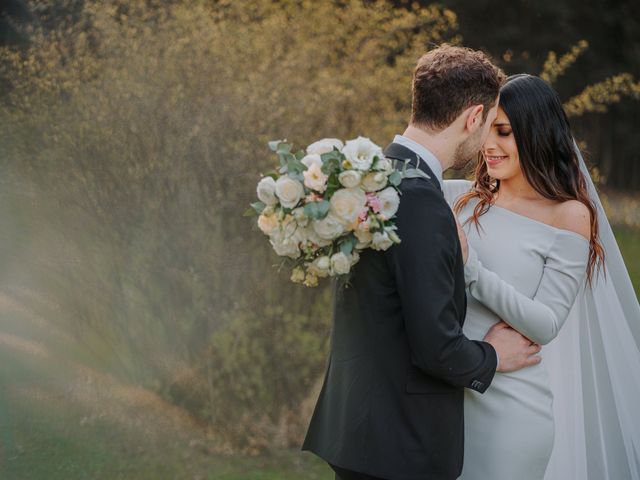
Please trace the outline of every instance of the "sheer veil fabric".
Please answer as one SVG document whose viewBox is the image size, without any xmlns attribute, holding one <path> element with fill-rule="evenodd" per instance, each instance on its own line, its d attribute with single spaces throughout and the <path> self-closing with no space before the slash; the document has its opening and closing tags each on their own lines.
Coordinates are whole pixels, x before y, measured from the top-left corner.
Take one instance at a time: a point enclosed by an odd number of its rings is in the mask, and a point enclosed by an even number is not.
<svg viewBox="0 0 640 480">
<path fill-rule="evenodd" d="M 582 171 L 586 177 L 590 196 L 597 209 L 600 231 L 600 239 L 605 251 L 606 272 L 595 275 L 592 286 L 585 285 L 580 292 L 565 324 L 557 338 L 543 349 L 543 360 L 549 373 L 554 400 L 553 405 L 556 429 L 553 451 L 544 480 L 640 480 L 640 307 L 616 240 L 582 156 L 576 144 Z"/>
</svg>

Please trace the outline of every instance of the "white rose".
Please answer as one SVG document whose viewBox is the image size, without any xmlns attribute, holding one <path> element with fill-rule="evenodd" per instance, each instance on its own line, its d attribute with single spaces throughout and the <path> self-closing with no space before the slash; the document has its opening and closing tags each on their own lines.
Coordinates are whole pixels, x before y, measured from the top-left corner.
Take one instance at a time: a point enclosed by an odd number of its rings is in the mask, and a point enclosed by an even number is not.
<svg viewBox="0 0 640 480">
<path fill-rule="evenodd" d="M 391 174 L 393 171 L 393 165 L 391 161 L 387 158 L 381 158 L 378 162 L 376 166 L 377 170 L 379 170 L 383 172 L 387 175 Z"/>
<path fill-rule="evenodd" d="M 346 225 L 352 224 L 356 220 L 366 204 L 366 196 L 363 190 L 359 188 L 345 188 L 335 192 L 330 201 L 330 211 Z"/>
<path fill-rule="evenodd" d="M 321 158 L 319 154 L 309 154 L 307 155 L 301 159 L 301 163 L 302 163 L 308 168 L 310 168 L 313 164 L 320 166 L 318 167 L 322 167 L 322 162 Z"/>
<path fill-rule="evenodd" d="M 315 259 L 312 263 L 308 265 L 308 271 L 313 274 L 319 277 L 323 278 L 329 275 L 331 267 L 331 259 L 327 256 L 322 256 Z"/>
<path fill-rule="evenodd" d="M 338 177 L 339 180 L 342 185 L 347 188 L 351 188 L 355 187 L 359 185 L 361 180 L 361 172 L 354 170 L 346 170 L 348 171 L 341 172 Z"/>
<path fill-rule="evenodd" d="M 357 250 L 353 250 L 350 256 L 350 262 L 351 266 L 355 265 L 359 260 L 360 259 L 360 255 Z"/>
<path fill-rule="evenodd" d="M 388 187 L 383 190 L 377 194 L 379 200 L 380 206 L 380 210 L 379 214 L 382 215 L 387 219 L 391 218 L 395 215 L 397 211 L 399 206 L 400 200 L 398 193 L 394 187 Z"/>
<path fill-rule="evenodd" d="M 279 199 L 281 204 L 286 208 L 294 208 L 303 196 L 304 194 L 304 189 L 301 183 L 287 176 L 281 176 L 276 182 L 275 187 L 275 192 Z"/>
<path fill-rule="evenodd" d="M 304 185 L 311 189 L 321 193 L 325 191 L 327 187 L 328 176 L 321 171 L 321 167 L 317 164 L 313 163 L 307 170 L 303 172 L 304 180 Z"/>
<path fill-rule="evenodd" d="M 347 141 L 345 146 L 342 151 L 342 152 L 354 168 L 360 170 L 369 170 L 371 167 L 375 156 L 382 156 L 382 149 L 367 138 L 363 137 L 359 137 L 353 140 Z"/>
<path fill-rule="evenodd" d="M 318 235 L 313 227 L 314 222 L 310 222 L 307 226 L 304 234 L 307 242 L 317 245 L 318 247 L 322 247 L 330 245 L 332 243 L 332 239 L 328 239 L 322 238 Z"/>
<path fill-rule="evenodd" d="M 371 172 L 366 174 L 362 180 L 362 185 L 366 192 L 374 192 L 379 190 L 383 188 L 387 185 L 387 177 L 384 173 L 380 172 Z"/>
<path fill-rule="evenodd" d="M 275 180 L 271 177 L 263 177 L 259 182 L 257 186 L 257 195 L 260 201 L 268 205 L 274 205 L 278 203 L 278 200 L 275 194 L 276 190 L 276 184 Z"/>
<path fill-rule="evenodd" d="M 333 151 L 334 147 L 338 148 L 338 150 L 342 150 L 343 144 L 341 140 L 332 138 L 326 138 L 310 144 L 306 149 L 308 154 L 315 154 L 319 155 Z"/>
<path fill-rule="evenodd" d="M 276 232 L 270 237 L 270 242 L 277 255 L 282 256 L 286 256 L 295 259 L 301 255 L 296 236 L 287 236 L 282 232 Z"/>
<path fill-rule="evenodd" d="M 331 256 L 331 270 L 333 274 L 341 275 L 349 272 L 351 264 L 349 258 L 344 253 L 340 252 Z"/>
<path fill-rule="evenodd" d="M 323 220 L 316 220 L 312 222 L 313 229 L 320 238 L 326 240 L 332 240 L 340 236 L 344 231 L 344 226 L 339 218 L 330 212 Z"/>
<path fill-rule="evenodd" d="M 393 246 L 393 242 L 388 236 L 387 232 L 377 232 L 373 234 L 371 246 L 374 250 L 384 250 L 388 249 L 392 244 Z"/>
<path fill-rule="evenodd" d="M 269 215 L 261 214 L 258 218 L 258 225 L 261 231 L 266 235 L 271 235 L 279 226 L 277 217 L 274 215 Z"/>
</svg>

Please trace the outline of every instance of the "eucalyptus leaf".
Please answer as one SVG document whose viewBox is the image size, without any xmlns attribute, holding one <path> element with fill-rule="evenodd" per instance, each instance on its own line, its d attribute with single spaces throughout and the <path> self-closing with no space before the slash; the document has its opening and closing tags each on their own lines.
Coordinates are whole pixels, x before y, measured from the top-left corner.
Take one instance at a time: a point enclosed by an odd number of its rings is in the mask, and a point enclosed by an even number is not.
<svg viewBox="0 0 640 480">
<path fill-rule="evenodd" d="M 421 178 L 430 179 L 431 177 L 427 174 L 421 170 L 414 168 L 410 169 L 407 169 L 404 174 L 404 178 Z"/>
<path fill-rule="evenodd" d="M 396 186 L 400 185 L 401 181 L 402 181 L 403 175 L 400 171 L 393 171 L 388 178 L 389 183 L 394 186 Z"/>
<path fill-rule="evenodd" d="M 255 210 L 254 208 L 250 207 L 243 213 L 243 217 L 253 217 L 258 216 L 258 214 Z"/>
<path fill-rule="evenodd" d="M 292 146 L 291 144 L 285 143 L 283 142 L 278 145 L 277 152 L 279 154 L 290 154 Z"/>
<path fill-rule="evenodd" d="M 249 204 L 251 207 L 252 208 L 259 214 L 261 214 L 264 209 L 266 208 L 266 204 L 260 201 Z"/>
<path fill-rule="evenodd" d="M 295 158 L 298 160 L 300 160 L 306 156 L 306 154 L 304 150 L 300 150 L 295 154 Z"/>
<path fill-rule="evenodd" d="M 276 152 L 278 149 L 279 145 L 285 141 L 286 140 L 276 140 L 272 141 L 269 141 L 268 144 L 269 148 L 273 151 Z"/>
<path fill-rule="evenodd" d="M 329 211 L 330 205 L 328 201 L 324 200 L 319 202 L 310 202 L 305 205 L 304 210 L 305 215 L 311 219 L 316 220 L 320 220 L 326 217 Z"/>
<path fill-rule="evenodd" d="M 350 255 L 352 252 L 357 242 L 356 238 L 352 235 L 351 235 L 347 237 L 340 243 L 340 251 L 346 255 Z"/>
</svg>

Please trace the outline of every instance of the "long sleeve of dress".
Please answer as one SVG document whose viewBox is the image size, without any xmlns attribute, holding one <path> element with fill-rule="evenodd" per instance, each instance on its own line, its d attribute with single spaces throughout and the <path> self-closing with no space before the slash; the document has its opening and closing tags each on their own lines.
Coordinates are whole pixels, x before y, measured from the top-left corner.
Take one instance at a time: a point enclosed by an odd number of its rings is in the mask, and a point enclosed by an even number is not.
<svg viewBox="0 0 640 480">
<path fill-rule="evenodd" d="M 465 279 L 468 284 L 468 290 L 471 295 L 499 316 L 510 325 L 531 340 L 545 345 L 555 338 L 567 317 L 585 277 L 588 258 L 589 243 L 579 235 L 568 231 L 549 228 L 550 235 L 556 235 L 545 258 L 541 280 L 533 298 L 529 298 L 504 281 L 497 275 L 484 267 L 471 246 L 469 257 L 465 266 Z"/>
</svg>

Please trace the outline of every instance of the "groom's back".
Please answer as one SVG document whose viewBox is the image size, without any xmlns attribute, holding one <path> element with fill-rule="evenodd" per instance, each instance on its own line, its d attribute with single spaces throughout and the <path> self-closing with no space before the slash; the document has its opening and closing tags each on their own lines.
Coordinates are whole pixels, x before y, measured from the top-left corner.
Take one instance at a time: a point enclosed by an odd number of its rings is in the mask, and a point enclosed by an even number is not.
<svg viewBox="0 0 640 480">
<path fill-rule="evenodd" d="M 462 409 L 463 389 L 426 373 L 415 365 L 412 358 L 411 340 L 403 309 L 403 296 L 396 278 L 397 265 L 392 246 L 389 252 L 365 250 L 354 269 L 349 287 L 334 287 L 333 324 L 330 360 L 323 388 L 303 448 L 311 450 L 333 465 L 386 478 L 424 478 L 425 474 L 436 475 L 428 478 L 455 478 L 462 466 L 463 418 Z M 415 199 L 421 198 L 426 202 L 418 208 L 439 210 L 441 215 L 451 215 L 441 194 L 431 183 L 422 179 L 403 181 L 403 195 L 398 219 L 399 235 L 403 239 L 403 231 L 415 226 L 402 224 L 402 209 L 413 208 L 406 194 L 416 191 Z M 465 309 L 464 279 L 461 258 L 455 258 L 454 296 L 461 326 Z M 410 287 L 424 290 L 424 295 L 429 296 L 430 275 L 438 272 L 424 272 L 423 284 Z M 425 312 L 424 322 L 437 321 Z"/>
</svg>

